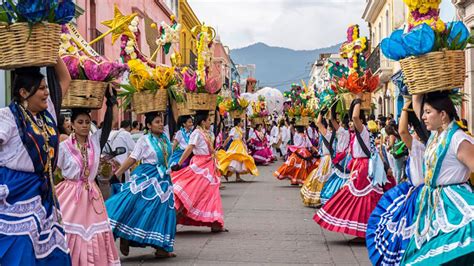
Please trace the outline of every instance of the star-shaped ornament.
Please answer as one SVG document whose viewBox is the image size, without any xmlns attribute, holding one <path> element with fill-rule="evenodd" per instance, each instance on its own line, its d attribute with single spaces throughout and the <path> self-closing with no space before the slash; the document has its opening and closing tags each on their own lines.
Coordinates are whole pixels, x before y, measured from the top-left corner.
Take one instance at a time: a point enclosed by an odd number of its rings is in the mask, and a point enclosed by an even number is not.
<svg viewBox="0 0 474 266">
<path fill-rule="evenodd" d="M 130 22 L 138 15 L 135 13 L 130 14 L 132 15 L 124 16 L 118 8 L 118 7 L 115 3 L 114 8 L 114 18 L 111 20 L 103 21 L 100 23 L 110 28 L 110 31 L 112 31 L 112 44 L 114 44 L 117 39 L 122 35 L 125 35 L 134 40 L 136 38 L 135 37 L 134 33 L 130 31 L 129 26 Z"/>
</svg>

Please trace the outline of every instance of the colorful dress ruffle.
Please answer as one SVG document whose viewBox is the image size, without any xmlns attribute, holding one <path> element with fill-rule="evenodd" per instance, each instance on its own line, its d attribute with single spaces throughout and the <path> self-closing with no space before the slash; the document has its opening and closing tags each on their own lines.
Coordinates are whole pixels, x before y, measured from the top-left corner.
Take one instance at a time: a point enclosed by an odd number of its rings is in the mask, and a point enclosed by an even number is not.
<svg viewBox="0 0 474 266">
<path fill-rule="evenodd" d="M 417 198 L 422 186 L 415 187 L 408 182 L 404 182 L 399 185 L 384 193 L 377 206 L 372 213 L 369 219 L 366 237 L 366 243 L 371 261 L 375 265 L 399 265 L 408 244 L 414 232 L 415 222 L 415 210 Z"/>
<path fill-rule="evenodd" d="M 169 175 L 165 167 L 151 164 L 141 164 L 132 172 L 131 181 L 116 187 L 117 192 L 106 201 L 106 205 L 113 231 L 115 236 L 129 240 L 131 246 L 151 246 L 155 248 L 161 248 L 168 252 L 172 252 L 175 240 L 176 228 L 176 213 L 174 207 L 173 186 Z"/>
<path fill-rule="evenodd" d="M 424 168 L 425 184 L 418 195 L 415 213 L 415 232 L 409 243 L 401 262 L 402 265 L 472 265 L 474 261 L 474 194 L 467 182 L 469 178 L 469 169 L 457 159 L 456 152 L 461 142 L 467 141 L 474 145 L 474 139 L 461 131 L 456 123 L 452 123 L 440 134 L 436 131 L 432 132 L 426 148 L 424 159 Z M 464 183 L 452 184 L 456 182 Z"/>
<path fill-rule="evenodd" d="M 243 174 L 249 173 L 253 175 L 258 176 L 259 173 L 253 157 L 248 154 L 244 142 L 240 139 L 234 139 L 231 144 L 227 151 L 221 150 L 218 151 L 217 154 L 218 167 L 222 174 L 226 176 L 228 172 L 233 172 Z"/>
<path fill-rule="evenodd" d="M 350 154 L 348 154 L 341 160 L 343 161 L 338 162 L 342 169 L 339 169 L 333 165 L 332 173 L 324 185 L 321 191 L 321 202 L 323 205 L 337 192 L 342 188 L 344 184 L 346 184 L 350 176 L 350 172 L 347 167 L 352 158 Z"/>
<path fill-rule="evenodd" d="M 256 137 L 251 139 L 249 147 L 251 152 L 251 155 L 254 159 L 257 164 L 268 165 L 273 159 L 274 158 L 273 153 L 270 147 L 266 137 L 263 138 L 263 141 L 256 133 Z"/>
<path fill-rule="evenodd" d="M 384 191 L 378 186 L 373 186 L 368 176 L 368 170 L 369 158 L 357 158 L 352 160 L 349 166 L 352 170 L 349 181 L 315 214 L 314 219 L 321 227 L 330 231 L 339 232 L 363 238 L 365 238 L 368 220 L 370 215 L 375 208 Z"/>
<path fill-rule="evenodd" d="M 279 180 L 288 179 L 290 180 L 292 185 L 303 184 L 306 179 L 307 179 L 309 172 L 316 164 L 312 155 L 307 148 L 300 148 L 293 152 L 280 168 L 274 172 L 274 176 Z"/>
<path fill-rule="evenodd" d="M 170 173 L 174 184 L 175 206 L 178 213 L 178 224 L 198 226 L 220 227 L 224 226 L 222 203 L 219 189 L 220 183 L 220 176 L 217 170 L 214 158 L 210 155 L 193 155 L 189 166 L 178 171 Z"/>
<path fill-rule="evenodd" d="M 71 252 L 72 265 L 120 265 L 119 257 L 105 207 L 103 198 L 99 188 L 95 182 L 84 183 L 80 180 L 65 180 L 58 184 L 56 189 L 60 206 L 65 206 L 62 211 L 64 228 L 67 234 L 67 240 L 69 248 Z"/>
<path fill-rule="evenodd" d="M 330 155 L 326 155 L 320 158 L 318 167 L 311 172 L 300 191 L 300 194 L 304 205 L 306 206 L 315 207 L 321 205 L 321 190 L 323 189 L 324 185 L 331 173 L 331 169 L 332 165 Z"/>
<path fill-rule="evenodd" d="M 71 261 L 63 227 L 59 223 L 56 215 L 58 210 L 54 207 L 52 197 L 48 196 L 44 199 L 42 199 L 43 192 L 42 187 L 45 178 L 37 174 L 18 171 L 3 167 L 0 167 L 0 264 L 17 266 L 28 265 L 71 265 Z"/>
</svg>

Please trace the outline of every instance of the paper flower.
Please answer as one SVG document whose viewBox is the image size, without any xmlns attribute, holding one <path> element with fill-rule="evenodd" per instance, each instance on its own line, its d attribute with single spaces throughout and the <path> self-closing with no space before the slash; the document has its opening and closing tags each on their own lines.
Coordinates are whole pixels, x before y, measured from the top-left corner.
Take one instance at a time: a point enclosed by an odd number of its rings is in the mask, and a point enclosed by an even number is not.
<svg viewBox="0 0 474 266">
<path fill-rule="evenodd" d="M 402 40 L 404 45 L 407 49 L 410 54 L 417 56 L 425 54 L 432 51 L 435 41 L 435 34 L 433 29 L 428 25 L 423 23 L 418 26 L 414 28 L 409 32 L 403 35 Z"/>
<path fill-rule="evenodd" d="M 186 89 L 190 92 L 196 92 L 197 90 L 196 78 L 197 78 L 195 73 L 192 75 L 188 74 L 190 73 L 185 72 L 184 74 L 183 72 L 183 81 Z"/>
<path fill-rule="evenodd" d="M 402 37 L 403 33 L 403 30 L 397 30 L 392 33 L 390 37 L 388 38 L 383 39 L 381 43 L 381 49 L 384 56 L 390 59 L 397 61 L 406 57 L 407 57 L 408 53 L 403 43 Z"/>
<path fill-rule="evenodd" d="M 16 6 L 16 13 L 17 11 L 19 21 L 23 21 L 27 22 L 31 24 L 35 24 L 40 22 L 46 19 L 49 14 L 50 2 L 49 0 L 19 0 Z"/>
<path fill-rule="evenodd" d="M 80 67 L 80 61 L 78 57 L 77 56 L 69 55 L 65 55 L 67 56 L 63 56 L 62 58 L 69 72 L 72 79 L 78 79 L 80 75 L 79 71 Z"/>
<path fill-rule="evenodd" d="M 466 41 L 470 36 L 470 35 L 469 31 L 465 25 L 462 21 L 453 21 L 455 22 L 450 22 L 446 25 L 449 30 L 448 43 L 449 46 L 459 46 L 466 42 Z"/>
<path fill-rule="evenodd" d="M 75 12 L 75 4 L 73 1 L 69 0 L 64 0 L 60 2 L 59 3 L 55 9 L 54 19 L 56 23 L 63 25 L 68 23 L 69 22 L 74 18 Z"/>
</svg>

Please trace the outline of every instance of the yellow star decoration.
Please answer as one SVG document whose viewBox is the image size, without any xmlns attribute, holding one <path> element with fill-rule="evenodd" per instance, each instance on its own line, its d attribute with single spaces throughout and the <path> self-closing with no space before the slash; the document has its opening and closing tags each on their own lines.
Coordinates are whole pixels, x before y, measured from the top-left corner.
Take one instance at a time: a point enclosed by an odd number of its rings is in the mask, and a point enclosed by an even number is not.
<svg viewBox="0 0 474 266">
<path fill-rule="evenodd" d="M 110 31 L 112 31 L 112 44 L 114 44 L 117 39 L 122 35 L 126 35 L 132 39 L 136 39 L 134 33 L 130 31 L 129 26 L 130 22 L 138 15 L 135 13 L 130 14 L 132 15 L 124 16 L 118 8 L 117 4 L 115 4 L 114 7 L 114 18 L 111 20 L 103 21 L 100 23 L 110 28 Z"/>
</svg>

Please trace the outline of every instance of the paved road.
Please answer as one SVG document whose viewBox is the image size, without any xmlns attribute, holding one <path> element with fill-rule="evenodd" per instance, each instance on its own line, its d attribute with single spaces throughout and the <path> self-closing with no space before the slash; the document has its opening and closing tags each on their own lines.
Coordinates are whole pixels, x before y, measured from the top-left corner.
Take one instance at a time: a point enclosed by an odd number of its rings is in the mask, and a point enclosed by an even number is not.
<svg viewBox="0 0 474 266">
<path fill-rule="evenodd" d="M 299 188 L 289 186 L 289 182 L 276 180 L 272 175 L 277 165 L 259 168 L 260 177 L 243 176 L 249 183 L 225 183 L 226 189 L 221 191 L 225 213 L 225 226 L 231 231 L 227 233 L 213 234 L 206 228 L 179 226 L 175 246 L 176 258 L 168 259 L 154 259 L 152 249 L 131 248 L 129 257 L 121 257 L 122 265 L 277 265 L 370 265 L 365 246 L 360 244 L 348 244 L 350 237 L 322 230 L 312 219 L 315 209 L 307 208 L 302 205 L 299 194 Z"/>
</svg>

